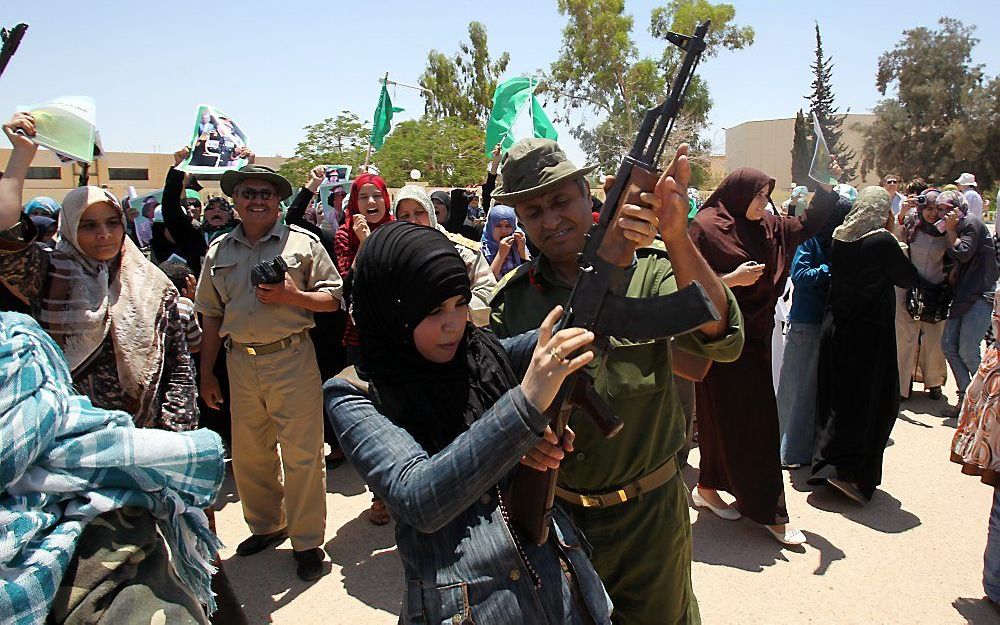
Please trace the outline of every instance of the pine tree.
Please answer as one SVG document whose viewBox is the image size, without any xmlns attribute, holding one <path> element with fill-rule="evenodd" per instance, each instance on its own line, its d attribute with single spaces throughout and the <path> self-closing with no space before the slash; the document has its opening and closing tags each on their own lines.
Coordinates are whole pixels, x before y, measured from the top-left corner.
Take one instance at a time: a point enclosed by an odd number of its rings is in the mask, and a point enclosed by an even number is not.
<svg viewBox="0 0 1000 625">
<path fill-rule="evenodd" d="M 809 126 L 801 109 L 797 113 L 794 126 L 793 143 L 791 153 L 791 172 L 792 180 L 798 185 L 805 185 L 811 189 L 816 185 L 808 176 L 813 149 L 809 136 Z"/>
<path fill-rule="evenodd" d="M 818 23 L 815 24 L 816 40 L 815 60 L 810 66 L 814 74 L 814 79 L 812 83 L 812 93 L 806 97 L 810 103 L 810 115 L 806 123 L 810 146 L 814 145 L 812 125 L 812 113 L 818 120 L 830 151 L 834 155 L 844 172 L 844 180 L 852 180 L 856 178 L 855 153 L 842 142 L 843 129 L 842 125 L 847 115 L 837 115 L 839 109 L 834 104 L 834 95 L 832 91 L 832 58 L 824 56 L 821 36 Z M 810 180 L 809 185 L 811 189 L 813 184 Z M 805 172 L 809 172 L 807 163 Z"/>
</svg>

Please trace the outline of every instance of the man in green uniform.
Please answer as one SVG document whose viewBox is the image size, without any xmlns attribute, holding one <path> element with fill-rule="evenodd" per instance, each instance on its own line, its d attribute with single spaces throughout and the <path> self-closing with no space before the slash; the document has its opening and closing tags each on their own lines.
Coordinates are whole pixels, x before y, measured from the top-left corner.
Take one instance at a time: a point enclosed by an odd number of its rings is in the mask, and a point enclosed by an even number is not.
<svg viewBox="0 0 1000 625">
<path fill-rule="evenodd" d="M 591 558 L 615 605 L 613 620 L 616 624 L 700 623 L 698 607 L 691 585 L 691 535 L 685 485 L 677 470 L 676 456 L 685 443 L 685 419 L 673 384 L 669 340 L 634 343 L 613 339 L 605 364 L 592 368 L 597 390 L 625 422 L 623 430 L 614 438 L 606 440 L 588 417 L 574 413 L 569 422 L 576 434 L 574 455 L 562 462 L 557 495 L 593 548 Z M 492 303 L 492 325 L 498 336 L 512 336 L 535 328 L 554 306 L 566 303 L 579 271 L 577 260 L 592 224 L 590 192 L 584 177 L 592 168 L 576 168 L 553 140 L 527 139 L 512 146 L 502 166 L 503 192 L 494 198 L 514 206 L 520 224 L 542 253 L 501 281 Z M 667 294 L 698 280 L 722 315 L 720 320 L 674 340 L 674 348 L 715 360 L 732 361 L 739 356 L 743 342 L 742 316 L 732 295 L 701 257 L 687 234 L 687 184 L 691 173 L 683 145 L 652 194 L 641 195 L 648 208 L 626 204 L 608 232 L 612 246 L 627 250 L 627 255 L 603 259 L 624 267 L 631 265 L 626 296 L 643 297 Z M 558 448 L 540 446 L 521 462 L 538 469 L 550 465 L 544 455 L 562 457 Z M 651 244 L 658 230 L 670 260 L 653 255 L 636 259 L 634 250 Z"/>
</svg>

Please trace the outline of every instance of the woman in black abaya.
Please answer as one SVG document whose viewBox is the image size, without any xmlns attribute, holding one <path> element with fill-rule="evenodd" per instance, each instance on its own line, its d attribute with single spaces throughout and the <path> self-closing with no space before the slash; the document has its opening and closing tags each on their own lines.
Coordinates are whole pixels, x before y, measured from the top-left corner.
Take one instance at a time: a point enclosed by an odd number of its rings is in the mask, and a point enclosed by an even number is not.
<svg viewBox="0 0 1000 625">
<path fill-rule="evenodd" d="M 834 231 L 831 259 L 831 285 L 820 356 L 817 398 L 817 448 L 809 484 L 828 483 L 858 503 L 867 503 L 881 481 L 883 453 L 899 410 L 899 380 L 896 354 L 894 285 L 901 288 L 916 286 L 920 280 L 917 270 L 903 252 L 898 241 L 886 229 L 892 218 L 889 195 L 883 188 L 873 186 L 862 190 L 843 224 Z"/>
</svg>

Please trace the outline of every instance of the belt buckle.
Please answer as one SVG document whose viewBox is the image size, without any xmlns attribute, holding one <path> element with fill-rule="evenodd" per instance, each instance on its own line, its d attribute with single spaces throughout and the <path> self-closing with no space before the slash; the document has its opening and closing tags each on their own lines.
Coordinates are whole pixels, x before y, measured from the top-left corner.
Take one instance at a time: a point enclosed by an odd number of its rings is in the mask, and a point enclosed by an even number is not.
<svg viewBox="0 0 1000 625">
<path fill-rule="evenodd" d="M 586 495 L 580 495 L 581 501 L 581 505 L 586 508 L 604 508 L 604 503 L 602 499 L 598 497 L 594 497 Z"/>
<path fill-rule="evenodd" d="M 246 351 L 249 355 L 256 356 L 257 354 L 255 349 L 251 346 L 245 346 Z"/>
</svg>

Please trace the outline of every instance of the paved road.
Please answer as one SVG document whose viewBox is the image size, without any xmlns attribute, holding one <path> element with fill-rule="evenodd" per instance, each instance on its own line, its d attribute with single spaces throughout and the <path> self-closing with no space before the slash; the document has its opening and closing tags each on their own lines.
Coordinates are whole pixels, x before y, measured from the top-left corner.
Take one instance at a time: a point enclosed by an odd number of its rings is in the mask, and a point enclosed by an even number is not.
<svg viewBox="0 0 1000 625">
<path fill-rule="evenodd" d="M 815 623 L 985 624 L 1000 622 L 1000 618 L 982 601 L 981 570 L 991 490 L 947 460 L 955 423 L 934 414 L 945 404 L 928 400 L 919 391 L 905 406 L 892 435 L 895 443 L 886 450 L 884 484 L 868 507 L 861 507 L 823 487 L 806 486 L 807 470 L 786 473 L 786 499 L 794 522 L 808 535 L 808 545 L 796 548 L 781 547 L 760 527 L 746 520 L 728 523 L 707 512 L 691 510 L 694 538 L 694 583 L 705 624 L 752 623 L 784 624 Z M 327 575 L 311 586 L 296 579 L 290 543 L 246 559 L 233 556 L 235 545 L 248 534 L 231 480 L 219 499 L 218 529 L 227 546 L 223 553 L 226 568 L 252 622 L 297 625 L 341 623 L 396 624 L 401 592 L 401 571 L 390 526 L 378 528 L 366 521 L 370 495 L 351 468 L 342 465 L 328 475 Z M 689 485 L 697 478 L 695 469 L 684 471 Z M 697 467 L 697 450 L 690 460 Z"/>
</svg>

